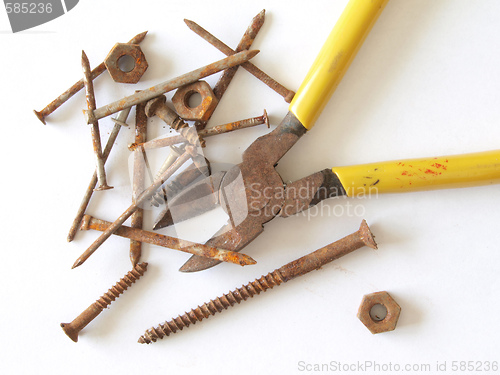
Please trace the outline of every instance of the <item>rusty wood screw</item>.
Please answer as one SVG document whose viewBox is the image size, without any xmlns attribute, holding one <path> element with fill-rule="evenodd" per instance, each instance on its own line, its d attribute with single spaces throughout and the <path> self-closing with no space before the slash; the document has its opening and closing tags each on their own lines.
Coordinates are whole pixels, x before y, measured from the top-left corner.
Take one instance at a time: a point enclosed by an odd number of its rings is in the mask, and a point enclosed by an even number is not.
<svg viewBox="0 0 500 375">
<path fill-rule="evenodd" d="M 255 260 L 249 256 L 241 253 L 212 247 L 207 245 L 194 243 L 187 241 L 180 240 L 177 238 L 159 234 L 159 233 L 147 231 L 140 229 L 121 225 L 114 234 L 123 237 L 133 240 L 151 244 L 205 257 L 210 258 L 243 266 L 247 265 L 256 264 Z M 85 215 L 82 221 L 80 230 L 90 230 L 105 231 L 112 223 L 102 220 L 94 218 L 89 215 Z"/>
<path fill-rule="evenodd" d="M 100 246 L 136 211 L 143 202 L 151 197 L 165 181 L 191 157 L 196 154 L 196 150 L 191 146 L 187 146 L 186 151 L 179 159 L 144 191 L 129 208 L 122 213 L 119 218 L 115 220 L 101 236 L 94 241 L 90 246 L 75 262 L 72 267 L 73 268 L 77 267 L 84 263 Z"/>
<path fill-rule="evenodd" d="M 145 169 L 143 161 L 143 156 L 141 150 L 137 150 L 134 154 L 134 170 L 132 195 L 133 193 L 132 202 L 134 203 L 136 199 L 144 189 Z M 136 106 L 136 117 L 135 138 L 135 142 L 146 142 L 147 138 L 147 117 L 145 113 L 145 104 L 140 104 Z M 139 262 L 142 252 L 142 244 L 140 241 L 132 240 L 130 242 L 130 250 L 129 254 L 133 267 Z M 143 227 L 143 216 L 144 214 L 142 206 L 131 215 L 131 227 L 142 229 Z"/>
<path fill-rule="evenodd" d="M 61 327 L 69 338 L 75 342 L 77 342 L 79 332 L 84 328 L 94 319 L 129 287 L 145 273 L 147 269 L 147 263 L 142 263 L 135 266 L 132 271 L 130 271 L 111 288 L 104 295 L 91 305 L 70 323 L 61 323 Z"/>
<path fill-rule="evenodd" d="M 239 52 L 250 49 L 253 42 L 264 23 L 265 19 L 265 10 L 262 10 L 259 14 L 252 19 L 251 23 L 246 30 L 235 51 Z M 235 66 L 224 71 L 219 79 L 214 86 L 213 91 L 216 98 L 220 101 L 236 73 L 238 66 Z M 206 121 L 196 121 L 194 125 L 198 131 L 206 127 L 208 120 Z"/>
<path fill-rule="evenodd" d="M 116 101 L 93 111 L 86 111 L 85 114 L 89 124 L 94 121 L 110 115 L 124 109 L 152 99 L 187 84 L 195 82 L 203 78 L 247 61 L 256 55 L 260 51 L 256 50 L 244 51 L 185 74 L 134 94 Z"/>
<path fill-rule="evenodd" d="M 77 82 L 67 90 L 54 100 L 42 110 L 38 111 L 34 110 L 35 114 L 43 124 L 46 124 L 45 118 L 53 112 L 73 96 L 82 89 L 84 88 L 84 84 L 83 79 Z M 105 71 L 106 71 L 106 67 L 104 61 L 91 71 L 91 79 L 93 80 Z M 146 31 L 137 35 L 128 42 L 130 44 L 138 44 L 142 42 L 146 37 L 147 31 Z"/>
<path fill-rule="evenodd" d="M 358 231 L 338 241 L 328 245 L 287 264 L 276 270 L 239 288 L 200 306 L 172 320 L 159 325 L 158 327 L 147 330 L 144 335 L 139 338 L 138 343 L 150 343 L 183 329 L 183 328 L 216 314 L 238 303 L 283 283 L 317 269 L 336 259 L 364 246 L 374 248 L 378 248 L 376 244 L 369 228 L 364 219 Z"/>
<path fill-rule="evenodd" d="M 95 190 L 103 190 L 112 189 L 107 184 L 102 153 L 99 125 L 96 119 L 91 125 L 91 132 L 94 152 L 96 159 L 97 174 L 99 185 Z M 84 51 L 82 51 L 82 67 L 84 75 L 84 84 L 86 92 L 87 105 L 89 110 L 94 110 L 96 106 L 93 84 L 91 77 L 91 73 L 89 61 Z"/>
<path fill-rule="evenodd" d="M 95 187 L 98 181 L 97 172 L 94 172 L 78 210 L 77 214 L 73 222 L 66 241 L 70 242 L 74 239 L 80 223 L 86 210 L 92 196 Z M 105 147 L 103 151 L 103 161 L 106 162 L 109 155 L 116 139 L 122 126 L 117 124 L 113 128 Z M 130 112 L 131 108 L 127 108 L 121 112 L 118 116 L 117 121 L 120 122 L 125 123 Z"/>
<path fill-rule="evenodd" d="M 250 62 L 247 62 L 241 65 L 242 67 L 264 83 L 284 98 L 287 103 L 290 103 L 295 93 L 282 85 L 269 76 Z M 184 19 L 185 22 L 189 28 L 223 53 L 228 56 L 235 54 L 236 52 L 199 25 L 192 21 Z"/>
<path fill-rule="evenodd" d="M 177 113 L 166 105 L 166 97 L 162 95 L 158 97 L 149 101 L 146 105 L 146 115 L 149 117 L 158 116 L 162 120 L 168 125 L 181 134 L 187 141 L 193 145 L 195 145 L 199 142 L 198 135 L 194 127 L 189 127 L 189 125 L 177 115 Z"/>
<path fill-rule="evenodd" d="M 266 111 L 264 109 L 264 114 L 260 116 L 216 126 L 206 129 L 198 131 L 198 135 L 201 144 L 205 137 L 226 133 L 245 128 L 265 124 L 269 129 L 269 119 Z M 136 150 L 138 147 L 142 147 L 146 150 L 155 149 L 174 145 L 186 141 L 186 140 L 182 135 L 178 135 L 154 140 L 141 144 L 135 143 L 129 144 L 128 149 L 132 151 Z"/>
</svg>

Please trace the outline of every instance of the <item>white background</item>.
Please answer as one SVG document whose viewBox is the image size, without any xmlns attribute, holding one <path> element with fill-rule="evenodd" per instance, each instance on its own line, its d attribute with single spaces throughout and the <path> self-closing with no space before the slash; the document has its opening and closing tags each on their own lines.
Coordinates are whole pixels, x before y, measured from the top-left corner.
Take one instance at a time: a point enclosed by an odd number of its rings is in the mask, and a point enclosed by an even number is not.
<svg viewBox="0 0 500 375">
<path fill-rule="evenodd" d="M 145 244 L 142 258 L 149 263 L 148 273 L 81 333 L 78 344 L 67 339 L 58 324 L 71 321 L 130 269 L 128 239 L 111 238 L 82 266 L 71 271 L 72 262 L 98 237 L 96 232 L 79 233 L 73 243 L 66 243 L 67 232 L 94 168 L 90 134 L 81 112 L 86 105 L 82 91 L 47 119 L 46 127 L 33 115 L 81 77 L 80 52 L 84 48 L 93 67 L 101 62 L 116 42 L 125 42 L 139 32 L 150 30 L 142 46 L 150 67 L 137 85 L 115 84 L 106 72 L 94 82 L 99 106 L 220 59 L 224 56 L 188 29 L 182 19 L 192 19 L 235 48 L 251 19 L 265 7 L 267 19 L 253 46 L 262 51 L 252 62 L 289 88 L 295 91 L 347 2 L 343 1 L 111 1 L 101 2 L 84 0 L 62 17 L 25 32 L 12 34 L 5 11 L 0 11 L 2 130 L 2 271 L 0 335 L 0 367 L 2 374 L 65 373 L 120 373 L 293 374 L 317 364 L 343 363 L 426 364 L 446 363 L 450 373 L 452 361 L 499 361 L 499 249 L 498 238 L 500 189 L 496 186 L 381 196 L 368 200 L 326 200 L 323 215 L 277 218 L 265 226 L 265 232 L 245 249 L 259 264 L 243 268 L 227 263 L 193 275 L 176 272 L 188 258 L 186 254 Z M 496 149 L 500 138 L 500 2 L 493 0 L 391 0 L 313 129 L 282 160 L 277 168 L 285 181 L 292 181 L 329 167 L 402 158 L 445 155 Z M 136 344 L 143 331 L 254 279 L 290 261 L 355 231 L 364 217 L 371 226 L 380 250 L 364 249 L 151 345 Z M 259 115 L 267 108 L 274 129 L 288 110 L 285 100 L 240 68 L 208 126 Z M 127 144 L 133 140 L 133 127 L 121 131 L 107 164 L 108 182 L 116 188 L 95 194 L 88 213 L 112 222 L 130 203 Z M 396 331 L 373 336 L 355 316 L 363 294 L 384 290 L 390 292 L 403 309 Z M 239 163 L 242 150 L 267 130 L 262 126 L 208 139 L 205 154 L 214 163 Z M 150 139 L 170 131 L 155 118 L 150 121 Z M 109 118 L 100 121 L 103 144 L 113 126 Z M 156 212 L 147 212 L 145 228 L 150 229 Z M 157 167 L 165 155 L 161 149 L 152 163 Z M 217 76 L 207 79 L 213 86 Z"/>
</svg>

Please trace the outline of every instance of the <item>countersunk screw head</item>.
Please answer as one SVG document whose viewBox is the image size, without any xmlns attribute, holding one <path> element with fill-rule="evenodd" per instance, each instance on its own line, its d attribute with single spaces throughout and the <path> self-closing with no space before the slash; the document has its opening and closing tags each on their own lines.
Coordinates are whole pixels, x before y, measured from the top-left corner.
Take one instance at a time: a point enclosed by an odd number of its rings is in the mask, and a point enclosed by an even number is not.
<svg viewBox="0 0 500 375">
<path fill-rule="evenodd" d="M 166 102 L 166 96 L 162 95 L 158 97 L 148 101 L 145 107 L 146 117 L 151 117 L 155 116 L 156 113 L 159 108 L 163 107 L 163 106 Z"/>
</svg>

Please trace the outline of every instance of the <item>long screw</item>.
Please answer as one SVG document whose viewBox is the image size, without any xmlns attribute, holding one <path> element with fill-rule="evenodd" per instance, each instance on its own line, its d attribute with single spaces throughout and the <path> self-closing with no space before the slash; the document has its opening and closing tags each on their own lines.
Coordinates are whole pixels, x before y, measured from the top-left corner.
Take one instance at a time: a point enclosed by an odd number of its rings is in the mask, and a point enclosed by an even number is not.
<svg viewBox="0 0 500 375">
<path fill-rule="evenodd" d="M 94 319 L 129 287 L 145 273 L 147 269 L 147 263 L 142 263 L 137 265 L 122 278 L 101 297 L 84 311 L 70 323 L 61 323 L 60 325 L 68 337 L 75 342 L 78 342 L 78 333 Z"/>
<path fill-rule="evenodd" d="M 243 51 L 208 65 L 172 79 L 154 86 L 150 88 L 121 99 L 93 111 L 84 111 L 89 124 L 94 121 L 110 115 L 124 109 L 152 99 L 165 93 L 180 87 L 197 81 L 203 78 L 234 66 L 239 65 L 255 56 L 260 51 L 257 50 Z"/>
<path fill-rule="evenodd" d="M 106 177 L 104 167 L 104 161 L 102 155 L 101 141 L 98 121 L 96 120 L 91 123 L 91 131 L 94 153 L 96 157 L 96 167 L 99 185 L 95 190 L 105 190 L 113 188 L 107 185 Z M 88 109 L 92 111 L 96 108 L 96 102 L 94 92 L 93 82 L 91 78 L 91 72 L 89 60 L 84 51 L 82 51 L 82 67 L 84 75 L 84 80 L 83 78 L 86 93 L 86 97 Z"/>
<path fill-rule="evenodd" d="M 339 240 L 291 262 L 274 271 L 239 288 L 200 306 L 188 312 L 158 326 L 158 327 L 147 330 L 144 335 L 139 338 L 138 343 L 150 343 L 183 329 L 183 328 L 223 311 L 232 306 L 258 294 L 290 280 L 314 270 L 318 269 L 328 263 L 364 246 L 366 246 L 376 249 L 377 247 L 372 234 L 364 219 L 358 231 Z"/>
<path fill-rule="evenodd" d="M 233 122 L 208 128 L 198 131 L 198 137 L 201 139 L 215 135 L 226 133 L 245 128 L 265 124 L 269 129 L 269 119 L 266 111 L 264 109 L 264 114 L 260 116 Z M 142 147 L 146 150 L 155 149 L 174 145 L 186 141 L 186 138 L 181 135 L 177 135 L 169 137 L 157 139 L 140 144 L 136 143 L 129 144 L 128 148 L 131 152 L 140 147 Z"/>
<path fill-rule="evenodd" d="M 288 89 L 276 81 L 253 64 L 249 62 L 241 64 L 243 68 L 260 80 L 284 98 L 287 103 L 290 103 L 296 93 Z M 235 54 L 236 52 L 199 25 L 192 21 L 185 19 L 185 22 L 189 28 L 223 53 L 228 56 Z"/>
<path fill-rule="evenodd" d="M 134 154 L 134 165 L 133 170 L 134 172 L 132 185 L 132 202 L 135 202 L 136 199 L 144 189 L 145 181 L 145 168 L 143 156 L 143 152 L 141 150 L 137 150 Z M 135 142 L 146 142 L 147 138 L 147 117 L 145 113 L 145 104 L 139 104 L 136 108 Z M 142 242 L 131 239 L 129 256 L 133 266 L 135 266 L 139 261 L 142 254 Z M 131 216 L 131 227 L 142 229 L 143 227 L 143 221 L 144 211 L 142 207 L 139 207 Z"/>
<path fill-rule="evenodd" d="M 264 23 L 265 17 L 265 10 L 262 10 L 258 15 L 253 18 L 251 22 L 235 50 L 237 52 L 250 49 L 251 46 L 257 35 Z M 235 66 L 224 71 L 219 79 L 216 83 L 213 89 L 214 95 L 218 99 L 217 104 L 219 103 L 236 73 L 238 66 Z M 205 121 L 196 121 L 194 125 L 198 131 L 205 128 L 211 116 Z"/>
<path fill-rule="evenodd" d="M 108 227 L 106 231 L 102 233 L 100 237 L 95 240 L 90 246 L 75 262 L 71 268 L 75 268 L 81 265 L 126 221 L 139 207 L 145 200 L 149 199 L 162 184 L 190 158 L 196 154 L 196 150 L 190 145 L 186 147 L 186 152 L 168 169 L 145 190 L 136 200 L 132 205 L 128 208 Z"/>
<path fill-rule="evenodd" d="M 35 114 L 43 124 L 46 124 L 45 118 L 52 113 L 63 104 L 82 89 L 84 88 L 84 84 L 83 79 L 81 79 L 54 100 L 43 109 L 40 111 L 33 110 Z M 103 62 L 91 71 L 91 79 L 93 80 L 101 74 L 107 69 Z M 128 42 L 130 44 L 138 44 L 142 42 L 146 37 L 147 31 L 146 31 L 137 35 Z"/>
<path fill-rule="evenodd" d="M 188 241 L 184 241 L 177 238 L 126 226 L 122 225 L 114 234 L 126 238 L 137 241 L 151 244 L 209 258 L 240 265 L 242 266 L 256 264 L 255 260 L 249 256 L 241 253 L 212 247 L 207 245 L 194 243 Z M 80 230 L 90 230 L 105 231 L 112 223 L 103 220 L 97 219 L 89 215 L 85 215 L 82 221 Z"/>
<path fill-rule="evenodd" d="M 93 194 L 96 185 L 98 181 L 97 174 L 96 170 L 94 173 L 90 181 L 81 203 L 78 209 L 77 214 L 73 222 L 68 234 L 67 241 L 70 242 L 74 239 L 81 221 Z M 107 142 L 102 154 L 103 160 L 105 164 L 109 155 L 117 137 L 122 126 L 117 123 L 113 128 Z M 118 122 L 125 123 L 131 109 L 132 108 L 128 108 L 122 111 L 121 111 L 117 118 Z"/>
</svg>

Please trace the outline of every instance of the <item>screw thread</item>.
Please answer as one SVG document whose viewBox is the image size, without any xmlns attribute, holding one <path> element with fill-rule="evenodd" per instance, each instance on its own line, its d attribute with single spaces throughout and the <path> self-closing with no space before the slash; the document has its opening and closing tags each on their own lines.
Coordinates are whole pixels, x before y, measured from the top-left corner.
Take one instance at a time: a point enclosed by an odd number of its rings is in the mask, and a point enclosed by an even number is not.
<svg viewBox="0 0 500 375">
<path fill-rule="evenodd" d="M 278 269 L 260 278 L 241 287 L 229 292 L 221 297 L 218 297 L 213 300 L 198 307 L 158 326 L 147 330 L 144 335 L 139 338 L 138 343 L 151 343 L 177 332 L 190 325 L 221 312 L 238 303 L 268 290 L 287 281 L 281 274 Z"/>
<path fill-rule="evenodd" d="M 144 274 L 147 269 L 147 263 L 143 262 L 143 263 L 138 264 L 122 278 L 102 296 L 94 303 L 95 307 L 96 307 L 102 310 L 109 306 L 113 301 L 117 298 L 129 287 Z"/>
</svg>

